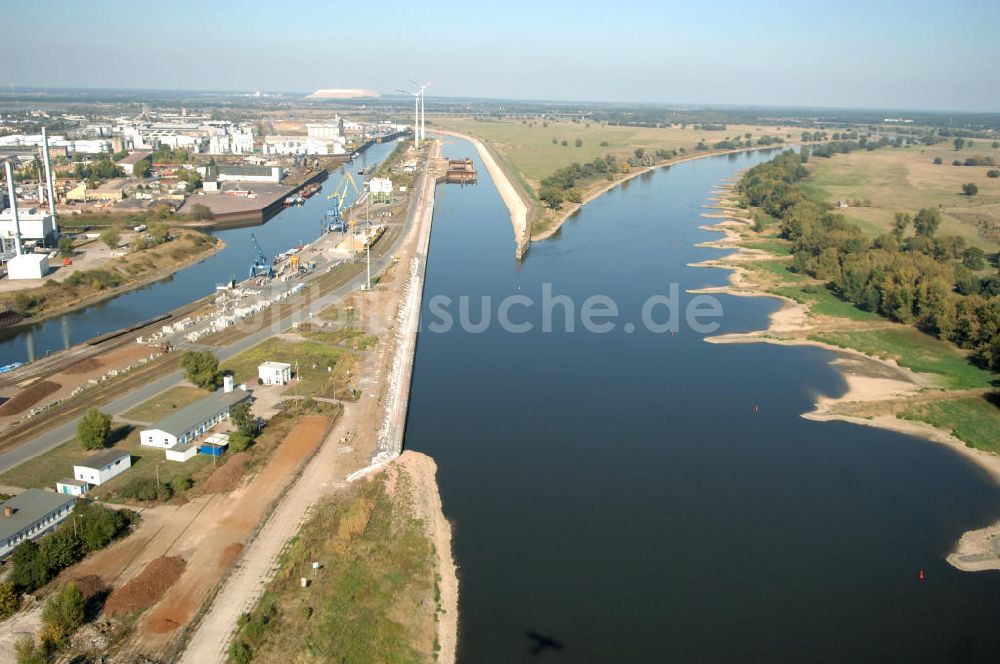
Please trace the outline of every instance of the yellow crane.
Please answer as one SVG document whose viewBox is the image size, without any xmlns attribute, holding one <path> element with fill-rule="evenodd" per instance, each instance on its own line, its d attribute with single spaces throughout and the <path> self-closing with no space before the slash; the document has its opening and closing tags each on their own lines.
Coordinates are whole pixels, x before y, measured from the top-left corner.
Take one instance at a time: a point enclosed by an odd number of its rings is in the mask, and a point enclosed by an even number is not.
<svg viewBox="0 0 1000 664">
<path fill-rule="evenodd" d="M 343 231 L 347 231 L 347 226 L 341 212 L 346 202 L 347 194 L 349 189 L 353 189 L 356 200 L 360 195 L 360 190 L 350 172 L 345 168 L 341 179 L 338 184 L 326 198 L 334 201 L 328 209 L 326 213 L 326 230 L 331 231 L 338 230 Z M 350 223 L 352 232 L 355 225 L 352 219 Z"/>
</svg>

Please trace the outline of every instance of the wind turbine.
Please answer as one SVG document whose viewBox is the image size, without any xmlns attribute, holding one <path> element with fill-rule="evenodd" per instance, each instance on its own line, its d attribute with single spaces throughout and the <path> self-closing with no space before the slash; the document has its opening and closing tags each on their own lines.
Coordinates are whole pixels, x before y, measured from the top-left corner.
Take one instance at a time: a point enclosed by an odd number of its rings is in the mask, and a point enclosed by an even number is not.
<svg viewBox="0 0 1000 664">
<path fill-rule="evenodd" d="M 418 150 L 420 146 L 420 101 L 422 94 L 422 90 L 417 92 L 413 92 L 401 89 L 397 89 L 399 92 L 413 96 L 415 105 L 415 118 L 413 132 L 414 130 L 415 146 Z"/>
<path fill-rule="evenodd" d="M 425 90 L 433 84 L 433 81 L 429 81 L 425 83 L 421 84 L 409 79 L 411 83 L 417 86 L 420 100 L 420 121 L 419 128 L 420 138 L 426 140 L 425 115 Z"/>
</svg>

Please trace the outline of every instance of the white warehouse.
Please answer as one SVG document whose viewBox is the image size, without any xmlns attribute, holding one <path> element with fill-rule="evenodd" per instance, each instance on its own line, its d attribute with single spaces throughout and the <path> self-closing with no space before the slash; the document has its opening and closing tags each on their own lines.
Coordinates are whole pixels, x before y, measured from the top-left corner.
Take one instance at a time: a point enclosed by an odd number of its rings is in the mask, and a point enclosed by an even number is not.
<svg viewBox="0 0 1000 664">
<path fill-rule="evenodd" d="M 74 479 L 98 486 L 123 472 L 131 467 L 131 458 L 130 453 L 119 450 L 107 450 L 94 455 L 74 466 Z"/>
<path fill-rule="evenodd" d="M 230 409 L 237 404 L 249 400 L 252 395 L 249 391 L 239 388 L 228 391 L 220 390 L 171 414 L 157 422 L 149 429 L 140 431 L 140 445 L 168 449 L 193 441 L 217 424 L 229 417 Z"/>
</svg>

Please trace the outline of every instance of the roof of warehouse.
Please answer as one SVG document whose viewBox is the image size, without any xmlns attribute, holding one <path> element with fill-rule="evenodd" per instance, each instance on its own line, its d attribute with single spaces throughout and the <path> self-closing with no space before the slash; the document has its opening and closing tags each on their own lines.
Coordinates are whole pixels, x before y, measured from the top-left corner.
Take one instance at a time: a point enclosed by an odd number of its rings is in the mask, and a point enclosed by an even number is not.
<svg viewBox="0 0 1000 664">
<path fill-rule="evenodd" d="M 182 435 L 193 427 L 211 418 L 225 408 L 230 407 L 250 397 L 251 392 L 238 388 L 228 393 L 220 390 L 173 413 L 156 422 L 146 430 L 159 430 L 177 436 Z"/>
<path fill-rule="evenodd" d="M 10 517 L 3 516 L 3 509 L 0 509 L 0 541 L 4 541 L 40 520 L 47 515 L 66 505 L 75 503 L 77 497 L 40 489 L 29 489 L 3 502 L 0 508 L 12 508 L 14 512 Z"/>
<path fill-rule="evenodd" d="M 100 469 L 114 462 L 123 457 L 130 457 L 130 453 L 126 451 L 111 449 L 107 449 L 84 459 L 75 465 L 75 467 L 82 467 L 96 469 Z"/>
</svg>

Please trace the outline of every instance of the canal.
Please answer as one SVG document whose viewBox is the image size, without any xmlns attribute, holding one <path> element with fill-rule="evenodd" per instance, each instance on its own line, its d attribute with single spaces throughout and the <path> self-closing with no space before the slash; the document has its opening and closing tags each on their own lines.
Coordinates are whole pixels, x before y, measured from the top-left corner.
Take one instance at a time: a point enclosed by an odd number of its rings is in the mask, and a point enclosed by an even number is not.
<svg viewBox="0 0 1000 664">
<path fill-rule="evenodd" d="M 87 340 L 102 333 L 120 329 L 165 313 L 213 292 L 217 283 L 221 283 L 232 277 L 243 280 L 255 255 L 250 236 L 254 235 L 267 256 L 271 257 L 292 247 L 312 241 L 321 234 L 321 222 L 329 203 L 326 196 L 341 181 L 343 165 L 324 182 L 322 190 L 307 200 L 304 205 L 285 209 L 262 225 L 220 231 L 213 233 L 227 244 L 223 250 L 164 279 L 104 301 L 39 323 L 0 330 L 0 366 L 16 361 L 27 362 Z M 353 162 L 348 164 L 360 187 L 364 179 L 356 172 L 367 165 L 379 163 L 389 155 L 395 146 L 393 142 L 374 144 Z M 348 196 L 348 205 L 353 199 L 353 190 Z"/>
<path fill-rule="evenodd" d="M 995 661 L 1000 648 L 1000 574 L 961 574 L 943 560 L 962 533 L 1000 518 L 1000 491 L 981 470 L 939 445 L 871 428 L 803 420 L 817 395 L 838 395 L 846 388 L 824 349 L 711 344 L 684 323 L 676 334 L 626 328 L 623 321 L 639 321 L 643 303 L 677 283 L 685 303 L 684 290 L 725 283 L 727 271 L 686 267 L 725 252 L 693 245 L 720 236 L 700 229 L 706 199 L 717 182 L 772 155 L 757 153 L 700 159 L 639 177 L 591 203 L 550 240 L 534 244 L 524 263 L 516 265 L 509 217 L 481 162 L 477 187 L 438 189 L 405 446 L 435 457 L 445 514 L 452 521 L 460 584 L 459 662 L 770 662 Z M 534 327 L 523 334 L 505 331 L 495 322 L 499 301 L 516 294 L 541 303 L 546 288 L 580 306 L 591 295 L 606 295 L 620 310 L 619 324 L 607 333 L 591 332 L 565 329 L 560 309 L 551 332 L 544 331 L 541 307 L 513 306 L 509 317 Z M 770 299 L 721 296 L 721 333 L 761 329 L 778 303 Z M 478 323 L 487 296 L 494 323 L 471 330 L 432 331 L 447 303 L 468 295 L 467 318 Z M 471 145 L 460 141 L 445 145 L 446 157 L 476 155 Z"/>
</svg>

